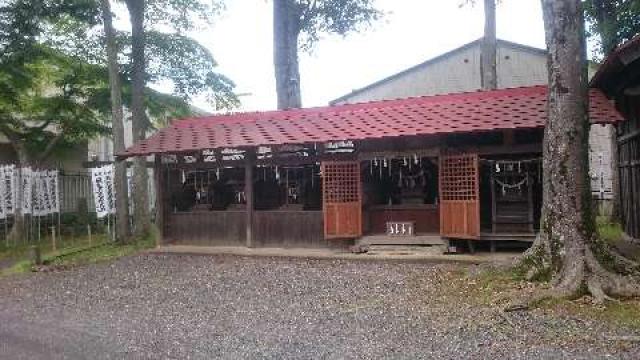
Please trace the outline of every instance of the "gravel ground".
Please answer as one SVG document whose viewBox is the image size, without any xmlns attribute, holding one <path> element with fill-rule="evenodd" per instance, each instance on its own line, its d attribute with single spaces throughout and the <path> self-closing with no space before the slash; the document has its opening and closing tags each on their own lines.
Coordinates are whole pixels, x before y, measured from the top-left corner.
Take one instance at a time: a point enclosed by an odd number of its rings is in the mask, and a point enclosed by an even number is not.
<svg viewBox="0 0 640 360">
<path fill-rule="evenodd" d="M 0 358 L 21 359 L 147 358 L 248 359 L 441 358 L 445 359 L 524 358 L 616 358 L 637 359 L 640 355 L 640 343 L 607 340 L 614 335 L 635 335 L 624 329 L 612 329 L 596 322 L 548 313 L 543 310 L 504 314 L 489 307 L 471 306 L 467 300 L 450 292 L 451 273 L 459 273 L 460 265 L 448 265 L 257 258 L 222 256 L 141 255 L 66 271 L 0 279 Z"/>
</svg>

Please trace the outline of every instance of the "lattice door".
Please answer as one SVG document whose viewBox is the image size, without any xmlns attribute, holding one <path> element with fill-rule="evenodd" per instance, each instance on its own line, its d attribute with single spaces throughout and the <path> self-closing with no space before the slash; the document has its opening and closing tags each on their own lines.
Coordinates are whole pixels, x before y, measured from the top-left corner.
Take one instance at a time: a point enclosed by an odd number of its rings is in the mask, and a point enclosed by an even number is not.
<svg viewBox="0 0 640 360">
<path fill-rule="evenodd" d="M 479 177 L 478 154 L 467 154 L 445 155 L 440 156 L 439 176 L 440 202 L 440 231 L 442 236 L 452 238 L 475 239 L 479 238 L 480 234 L 479 187 Z"/>
<path fill-rule="evenodd" d="M 325 238 L 329 239 L 344 238 L 353 238 L 362 236 L 361 184 L 360 171 L 360 166 L 359 162 L 322 162 L 323 197 L 324 227 Z"/>
</svg>

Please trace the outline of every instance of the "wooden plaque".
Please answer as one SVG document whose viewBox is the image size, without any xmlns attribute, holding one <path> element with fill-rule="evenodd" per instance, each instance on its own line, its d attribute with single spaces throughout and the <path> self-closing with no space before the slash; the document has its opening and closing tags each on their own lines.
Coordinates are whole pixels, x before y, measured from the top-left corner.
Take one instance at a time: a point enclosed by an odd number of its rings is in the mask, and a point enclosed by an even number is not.
<svg viewBox="0 0 640 360">
<path fill-rule="evenodd" d="M 387 235 L 392 236 L 404 237 L 409 236 L 415 236 L 415 223 L 413 222 L 391 221 L 386 223 L 386 231 Z"/>
</svg>

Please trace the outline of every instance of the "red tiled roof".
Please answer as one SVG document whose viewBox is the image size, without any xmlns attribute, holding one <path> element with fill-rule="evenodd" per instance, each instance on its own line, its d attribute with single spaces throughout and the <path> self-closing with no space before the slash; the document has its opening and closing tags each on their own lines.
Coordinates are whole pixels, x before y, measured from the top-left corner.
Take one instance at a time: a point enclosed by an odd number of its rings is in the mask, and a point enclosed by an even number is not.
<svg viewBox="0 0 640 360">
<path fill-rule="evenodd" d="M 542 127 L 545 123 L 547 95 L 546 85 L 509 89 L 412 98 L 315 108 L 280 111 L 230 114 L 186 119 L 175 121 L 149 138 L 134 145 L 120 155 L 125 157 L 161 153 L 175 153 L 218 148 L 230 148 L 290 144 L 319 143 L 331 141 L 372 139 L 404 136 L 472 132 L 505 129 Z M 590 115 L 592 123 L 608 123 L 620 121 L 622 117 L 598 89 L 590 89 Z"/>
</svg>

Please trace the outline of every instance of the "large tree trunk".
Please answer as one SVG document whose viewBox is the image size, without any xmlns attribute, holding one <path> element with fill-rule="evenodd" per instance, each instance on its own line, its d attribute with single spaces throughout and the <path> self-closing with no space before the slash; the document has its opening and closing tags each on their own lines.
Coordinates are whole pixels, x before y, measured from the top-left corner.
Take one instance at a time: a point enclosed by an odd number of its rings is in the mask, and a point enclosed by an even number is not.
<svg viewBox="0 0 640 360">
<path fill-rule="evenodd" d="M 132 52 L 131 56 L 132 60 L 132 93 L 131 103 L 132 123 L 133 141 L 136 142 L 146 139 L 147 120 L 145 112 L 144 97 L 146 62 L 144 50 L 145 46 L 144 18 L 145 6 L 145 0 L 125 0 L 129 11 L 132 30 Z M 142 236 L 149 232 L 150 225 L 148 191 L 148 175 L 145 157 L 136 157 L 134 161 L 132 188 L 134 207 L 134 234 L 137 236 Z"/>
<path fill-rule="evenodd" d="M 122 153 L 125 149 L 123 115 L 121 83 L 118 64 L 117 62 L 118 48 L 116 43 L 115 34 L 112 23 L 112 14 L 109 0 L 102 0 L 101 4 L 106 43 L 106 47 L 109 77 L 111 99 L 112 115 L 112 130 L 114 146 L 114 153 Z M 116 195 L 116 240 L 122 242 L 127 242 L 130 236 L 129 225 L 129 209 L 128 192 L 126 168 L 126 162 L 115 159 L 114 187 Z"/>
<path fill-rule="evenodd" d="M 481 45 L 481 85 L 483 90 L 493 90 L 497 88 L 497 64 L 496 60 L 497 56 L 496 21 L 496 7 L 495 0 L 484 0 L 485 25 L 484 30 L 484 36 Z"/>
<path fill-rule="evenodd" d="M 589 131 L 586 56 L 581 0 L 542 0 L 546 40 L 549 53 L 548 65 L 549 71 L 548 117 L 546 123 L 543 147 L 543 204 L 540 234 L 531 248 L 525 255 L 523 264 L 530 268 L 529 277 L 539 277 L 545 275 L 550 276 L 554 294 L 560 296 L 577 296 L 586 288 L 598 301 L 603 301 L 608 294 L 625 296 L 638 294 L 640 289 L 632 277 L 619 275 L 604 268 L 600 262 L 605 259 L 618 259 L 596 236 L 591 204 L 590 181 L 588 175 L 588 135 Z M 637 265 L 625 260 L 624 264 L 635 273 Z"/>
<path fill-rule="evenodd" d="M 299 66 L 298 57 L 299 17 L 295 1 L 291 0 L 273 0 L 274 12 L 274 63 L 278 104 L 278 109 L 300 108 L 302 106 L 301 99 Z"/>
</svg>

